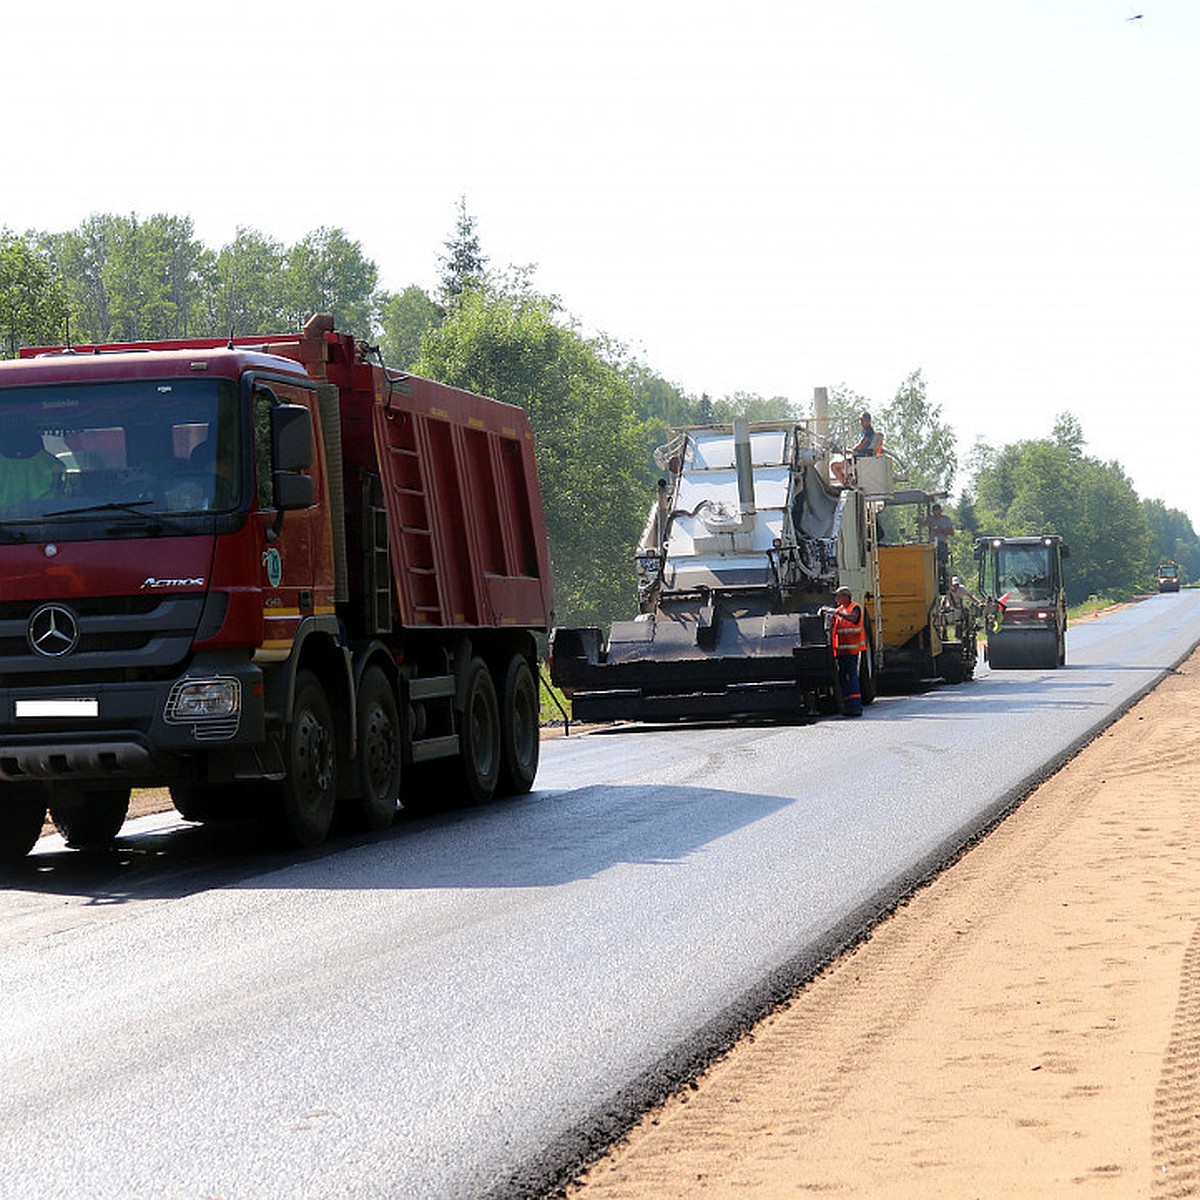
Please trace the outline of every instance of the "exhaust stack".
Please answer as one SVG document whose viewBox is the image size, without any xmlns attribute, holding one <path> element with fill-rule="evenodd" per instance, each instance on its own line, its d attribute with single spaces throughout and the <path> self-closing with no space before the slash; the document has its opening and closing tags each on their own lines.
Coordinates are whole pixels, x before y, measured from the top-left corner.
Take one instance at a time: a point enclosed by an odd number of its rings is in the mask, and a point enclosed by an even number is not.
<svg viewBox="0 0 1200 1200">
<path fill-rule="evenodd" d="M 830 419 L 829 412 L 828 391 L 826 387 L 815 387 L 813 399 L 813 425 L 815 436 L 821 441 L 828 440 Z"/>
<path fill-rule="evenodd" d="M 753 472 L 750 441 L 749 422 L 743 418 L 736 418 L 733 423 L 734 453 L 739 499 L 739 511 L 742 516 L 753 515 L 756 511 Z"/>
</svg>

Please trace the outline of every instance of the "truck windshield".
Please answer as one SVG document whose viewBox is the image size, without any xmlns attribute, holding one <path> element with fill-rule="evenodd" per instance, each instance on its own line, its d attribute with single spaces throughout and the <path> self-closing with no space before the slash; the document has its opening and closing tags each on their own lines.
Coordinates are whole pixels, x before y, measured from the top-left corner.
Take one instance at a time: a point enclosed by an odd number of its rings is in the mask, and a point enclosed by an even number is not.
<svg viewBox="0 0 1200 1200">
<path fill-rule="evenodd" d="M 1052 596 L 1052 586 L 1049 552 L 1044 546 L 1007 546 L 1000 549 L 998 567 L 1000 592 L 1009 594 L 1013 599 L 1032 601 L 1049 600 Z"/>
<path fill-rule="evenodd" d="M 154 379 L 61 384 L 39 388 L 17 388 L 0 392 L 0 521 L 36 521 L 92 512 L 127 513 L 143 518 L 151 514 L 195 514 L 233 509 L 240 500 L 242 470 L 237 423 L 237 385 L 227 379 Z"/>
</svg>

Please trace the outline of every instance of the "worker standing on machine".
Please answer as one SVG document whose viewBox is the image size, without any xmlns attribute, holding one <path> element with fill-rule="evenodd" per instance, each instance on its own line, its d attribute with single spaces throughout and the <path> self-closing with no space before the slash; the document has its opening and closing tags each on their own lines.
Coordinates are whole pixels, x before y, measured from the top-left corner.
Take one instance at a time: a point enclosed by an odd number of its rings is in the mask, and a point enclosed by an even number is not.
<svg viewBox="0 0 1200 1200">
<path fill-rule="evenodd" d="M 949 538 L 955 534 L 955 528 L 949 516 L 944 514 L 941 505 L 933 503 L 928 521 L 930 536 L 935 545 L 936 560 L 939 589 L 943 594 L 949 589 Z"/>
<path fill-rule="evenodd" d="M 842 695 L 842 714 L 848 717 L 862 716 L 863 709 L 859 676 L 859 662 L 861 654 L 867 650 L 867 643 L 863 611 L 861 606 L 853 602 L 851 589 L 843 584 L 835 592 L 836 608 L 829 610 L 831 639 Z"/>
</svg>

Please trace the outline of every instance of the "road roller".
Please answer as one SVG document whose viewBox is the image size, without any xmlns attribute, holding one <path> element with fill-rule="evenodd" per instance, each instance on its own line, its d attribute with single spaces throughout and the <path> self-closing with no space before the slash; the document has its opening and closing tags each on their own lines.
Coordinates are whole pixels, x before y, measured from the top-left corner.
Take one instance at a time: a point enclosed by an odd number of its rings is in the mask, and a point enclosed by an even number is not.
<svg viewBox="0 0 1200 1200">
<path fill-rule="evenodd" d="M 1052 669 L 1066 665 L 1065 637 L 1067 616 L 1063 563 L 1070 551 L 1060 536 L 1046 534 L 1020 537 L 986 537 L 976 540 L 975 554 L 979 564 L 979 590 L 983 598 L 988 662 L 993 669 Z"/>
</svg>

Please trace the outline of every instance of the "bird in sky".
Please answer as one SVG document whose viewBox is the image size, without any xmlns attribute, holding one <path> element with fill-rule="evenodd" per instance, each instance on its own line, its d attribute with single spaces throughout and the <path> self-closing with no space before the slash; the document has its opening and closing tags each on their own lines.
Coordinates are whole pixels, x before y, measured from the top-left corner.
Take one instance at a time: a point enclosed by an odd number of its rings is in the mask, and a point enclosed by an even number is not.
<svg viewBox="0 0 1200 1200">
<path fill-rule="evenodd" d="M 1127 21 L 1134 21 L 1143 19 L 1143 14 L 1136 14 L 1127 18 Z"/>
</svg>

